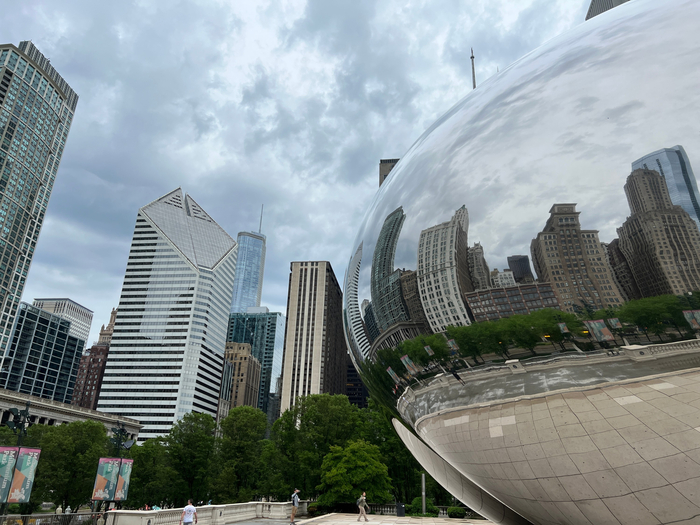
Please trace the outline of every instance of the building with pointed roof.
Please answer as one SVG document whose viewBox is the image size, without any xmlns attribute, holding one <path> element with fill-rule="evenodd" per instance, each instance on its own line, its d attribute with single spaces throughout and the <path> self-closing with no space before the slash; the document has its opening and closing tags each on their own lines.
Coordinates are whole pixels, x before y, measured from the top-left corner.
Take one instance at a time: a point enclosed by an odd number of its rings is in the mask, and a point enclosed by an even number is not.
<svg viewBox="0 0 700 525">
<path fill-rule="evenodd" d="M 140 209 L 138 213 L 98 404 L 98 410 L 137 419 L 144 427 L 139 436 L 140 441 L 168 433 L 174 423 L 189 412 L 205 413 L 216 417 L 220 390 L 229 310 L 231 302 L 238 244 L 188 195 L 179 188 Z"/>
</svg>

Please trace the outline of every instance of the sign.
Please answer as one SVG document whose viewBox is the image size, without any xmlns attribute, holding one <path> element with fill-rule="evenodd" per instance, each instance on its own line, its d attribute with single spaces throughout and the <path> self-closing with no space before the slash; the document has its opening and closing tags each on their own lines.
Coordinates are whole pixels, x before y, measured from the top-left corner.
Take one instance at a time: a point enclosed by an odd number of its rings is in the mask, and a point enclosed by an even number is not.
<svg viewBox="0 0 700 525">
<path fill-rule="evenodd" d="M 18 453 L 18 447 L 0 447 L 0 503 L 6 503 L 9 492 L 17 457 Z"/>
<path fill-rule="evenodd" d="M 432 349 L 429 345 L 425 345 L 424 348 L 430 357 L 434 355 L 434 351 Z"/>
<path fill-rule="evenodd" d="M 13 478 L 7 500 L 7 503 L 27 503 L 30 499 L 35 474 L 41 450 L 30 448 L 20 448 L 16 461 Z"/>
<path fill-rule="evenodd" d="M 395 373 L 391 367 L 389 367 L 388 366 L 387 371 L 395 383 L 398 384 L 400 383 L 400 379 L 396 373 Z"/>
<path fill-rule="evenodd" d="M 592 321 L 584 321 L 589 330 L 594 337 L 598 342 L 609 341 L 615 341 L 614 337 L 612 333 L 603 320 L 596 320 Z"/>
<path fill-rule="evenodd" d="M 612 318 L 607 320 L 609 324 L 612 329 L 621 329 L 623 328 L 618 318 Z"/>
<path fill-rule="evenodd" d="M 115 501 L 123 501 L 127 499 L 131 473 L 133 466 L 133 459 L 123 459 L 121 465 L 119 472 L 119 476 L 115 496 Z"/>
<path fill-rule="evenodd" d="M 569 333 L 571 332 L 569 330 L 565 323 L 557 323 L 558 328 L 559 326 L 560 331 L 562 334 Z"/>
<path fill-rule="evenodd" d="M 401 360 L 404 365 L 409 372 L 409 373 L 413 374 L 417 374 L 419 371 L 410 358 L 406 355 L 405 355 L 401 357 Z"/>
<path fill-rule="evenodd" d="M 98 466 L 96 478 L 92 496 L 92 501 L 115 501 L 115 494 L 117 486 L 120 469 L 121 460 L 118 458 L 100 458 Z"/>
<path fill-rule="evenodd" d="M 684 310 L 683 313 L 686 320 L 692 329 L 696 330 L 700 330 L 700 310 Z"/>
</svg>

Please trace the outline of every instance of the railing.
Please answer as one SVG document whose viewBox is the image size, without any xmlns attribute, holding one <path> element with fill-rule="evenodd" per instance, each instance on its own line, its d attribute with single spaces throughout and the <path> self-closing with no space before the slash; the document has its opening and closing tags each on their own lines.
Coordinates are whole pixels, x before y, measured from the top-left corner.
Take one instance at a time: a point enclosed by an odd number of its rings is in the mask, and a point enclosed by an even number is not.
<svg viewBox="0 0 700 525">
<path fill-rule="evenodd" d="M 201 506 L 197 508 L 198 525 L 226 525 L 231 523 L 263 518 L 267 518 L 279 520 L 284 520 L 290 517 L 292 506 L 291 502 L 272 503 L 266 502 L 249 502 L 243 503 L 220 505 L 211 505 Z M 125 510 L 109 511 L 106 525 L 178 525 L 183 508 L 152 511 L 133 511 Z M 303 516 L 307 514 L 308 501 L 300 501 L 298 515 Z M 61 523 L 55 525 L 70 525 Z"/>
<path fill-rule="evenodd" d="M 55 514 L 47 513 L 45 514 L 19 515 L 11 515 L 0 517 L 0 524 L 5 525 L 85 525 L 96 524 L 102 513 L 83 513 Z"/>
<path fill-rule="evenodd" d="M 377 515 L 385 515 L 396 516 L 396 504 L 375 504 L 369 503 L 370 513 Z M 438 517 L 447 517 L 447 512 L 448 506 L 438 506 L 439 512 Z M 467 517 L 475 517 L 480 516 L 467 509 Z"/>
</svg>

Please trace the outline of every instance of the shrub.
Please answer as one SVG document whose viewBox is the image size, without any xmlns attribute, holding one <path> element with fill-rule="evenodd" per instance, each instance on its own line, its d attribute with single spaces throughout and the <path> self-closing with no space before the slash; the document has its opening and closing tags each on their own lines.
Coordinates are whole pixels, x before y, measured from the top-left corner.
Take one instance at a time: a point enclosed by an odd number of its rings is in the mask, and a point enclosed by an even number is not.
<svg viewBox="0 0 700 525">
<path fill-rule="evenodd" d="M 466 515 L 466 509 L 465 509 L 461 507 L 449 507 L 447 510 L 448 517 L 453 518 L 455 518 L 464 519 Z"/>
<path fill-rule="evenodd" d="M 314 504 L 308 506 L 307 511 L 307 512 L 310 517 L 314 517 L 318 515 L 319 512 L 318 505 Z"/>
<path fill-rule="evenodd" d="M 431 499 L 426 498 L 426 514 L 424 515 L 422 513 L 422 499 L 420 496 L 413 499 L 410 505 L 406 505 L 406 513 L 413 516 L 430 516 L 437 517 L 439 513 L 439 508 L 434 505 Z"/>
</svg>

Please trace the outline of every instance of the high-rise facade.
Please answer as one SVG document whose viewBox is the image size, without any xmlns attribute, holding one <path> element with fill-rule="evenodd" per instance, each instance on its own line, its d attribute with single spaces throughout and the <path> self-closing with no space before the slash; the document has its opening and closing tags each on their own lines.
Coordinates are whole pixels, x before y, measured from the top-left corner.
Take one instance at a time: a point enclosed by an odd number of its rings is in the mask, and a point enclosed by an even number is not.
<svg viewBox="0 0 700 525">
<path fill-rule="evenodd" d="M 97 410 L 134 418 L 144 425 L 138 440 L 167 434 L 174 423 L 189 412 L 196 411 L 217 417 L 228 317 L 231 301 L 236 260 L 237 244 L 191 197 L 179 188 L 141 208 L 138 213 Z"/>
<path fill-rule="evenodd" d="M 637 169 L 630 174 L 624 187 L 632 214 L 618 230 L 619 248 L 628 264 L 641 296 L 646 297 L 664 294 L 679 294 L 700 289 L 700 234 L 697 224 L 683 208 L 672 203 L 667 186 L 667 180 L 655 170 Z"/>
<path fill-rule="evenodd" d="M 71 322 L 70 330 L 72 335 L 86 342 L 90 332 L 93 315 L 92 311 L 70 299 L 66 298 L 51 299 L 46 298 L 42 299 L 34 299 L 33 306 L 56 315 Z"/>
<path fill-rule="evenodd" d="M 240 232 L 237 239 L 238 245 L 238 253 L 231 308 L 230 313 L 243 313 L 252 307 L 260 307 L 263 281 L 266 250 L 266 237 L 260 233 L 250 232 Z"/>
<path fill-rule="evenodd" d="M 0 387 L 7 389 L 64 403 L 71 403 L 80 360 L 84 349 L 84 341 L 70 335 L 70 322 L 58 316 L 22 302 L 19 307 L 8 353 L 4 358 L 0 370 Z"/>
<path fill-rule="evenodd" d="M 10 44 L 0 45 L 0 161 L 0 355 L 6 352 L 18 307 L 44 218 L 78 100 L 78 96 L 31 42 L 23 41 L 16 47 Z"/>
<path fill-rule="evenodd" d="M 365 359 L 369 358 L 371 343 L 368 336 L 367 331 L 360 309 L 358 294 L 358 288 L 360 269 L 363 252 L 363 243 L 361 243 L 352 258 L 349 265 L 344 288 L 347 295 L 347 308 L 344 313 L 347 317 L 347 325 L 349 326 L 348 341 L 351 351 Z"/>
<path fill-rule="evenodd" d="M 614 279 L 612 271 L 598 237 L 598 230 L 582 230 L 575 203 L 553 204 L 544 228 L 531 243 L 531 251 L 538 280 L 552 285 L 562 310 L 572 312 L 613 307 L 621 305 L 623 301 Z"/>
<path fill-rule="evenodd" d="M 475 243 L 473 247 L 469 248 L 468 253 L 468 260 L 470 277 L 475 290 L 481 290 L 491 288 L 490 273 L 490 269 L 484 257 L 484 250 L 480 243 Z"/>
<path fill-rule="evenodd" d="M 242 406 L 258 407 L 259 392 L 261 371 L 260 362 L 251 354 L 251 345 L 246 343 L 233 343 L 227 342 L 226 346 L 225 359 L 232 364 L 231 404 L 231 408 Z"/>
<path fill-rule="evenodd" d="M 512 271 L 509 268 L 502 271 L 495 269 L 491 271 L 491 283 L 492 287 L 500 288 L 507 287 L 516 286 L 516 281 Z"/>
<path fill-rule="evenodd" d="M 255 406 L 264 412 L 270 414 L 270 396 L 279 395 L 277 384 L 282 371 L 282 362 L 284 346 L 285 317 L 279 312 L 271 312 L 265 307 L 259 308 L 250 308 L 244 313 L 232 313 L 229 317 L 227 333 L 227 343 L 245 343 L 250 345 L 253 357 L 258 360 L 261 366 L 260 381 L 258 389 L 259 395 Z"/>
<path fill-rule="evenodd" d="M 94 410 L 96 409 L 105 369 L 109 349 L 109 345 L 105 343 L 97 343 L 90 348 L 85 350 L 80 360 L 71 404 Z"/>
<path fill-rule="evenodd" d="M 342 292 L 330 263 L 325 261 L 307 261 L 303 262 L 292 262 L 290 271 L 282 378 L 281 413 L 294 405 L 297 397 L 323 393 L 340 394 L 345 393 L 347 348 L 342 326 Z"/>
<path fill-rule="evenodd" d="M 379 186 L 381 186 L 389 174 L 400 159 L 396 158 L 397 159 L 381 159 L 379 166 Z"/>
<path fill-rule="evenodd" d="M 525 255 L 514 255 L 508 257 L 507 260 L 509 268 L 512 272 L 516 283 L 527 284 L 534 282 L 534 277 L 531 270 L 529 256 Z"/>
<path fill-rule="evenodd" d="M 587 20 L 624 3 L 630 0 L 591 0 L 586 16 L 585 20 Z"/>
<path fill-rule="evenodd" d="M 116 321 L 117 309 L 113 308 L 110 315 L 110 319 L 107 325 L 102 325 L 101 329 L 99 333 L 98 343 L 105 343 L 109 346 L 114 330 L 114 325 Z"/>
<path fill-rule="evenodd" d="M 532 284 L 510 286 L 477 291 L 466 294 L 466 299 L 476 322 L 490 321 L 517 315 L 525 315 L 544 308 L 559 308 L 559 303 L 551 285 L 547 283 L 530 283 Z"/>
<path fill-rule="evenodd" d="M 417 276 L 420 299 L 431 330 L 435 333 L 444 332 L 448 326 L 468 326 L 470 322 L 463 295 L 474 290 L 469 274 L 467 233 L 469 224 L 468 211 L 464 205 L 456 211 L 451 220 L 421 231 L 418 248 L 418 265 Z"/>
<path fill-rule="evenodd" d="M 632 172 L 639 169 L 656 171 L 664 178 L 670 199 L 673 205 L 677 205 L 687 212 L 692 219 L 700 226 L 700 194 L 698 190 L 697 182 L 688 157 L 683 147 L 678 145 L 671 148 L 665 148 L 649 154 L 632 163 Z"/>
<path fill-rule="evenodd" d="M 632 274 L 631 269 L 619 246 L 619 239 L 617 238 L 609 243 L 600 243 L 604 250 L 610 266 L 613 272 L 613 276 L 624 301 L 628 301 L 641 298 L 642 296 Z"/>
</svg>

